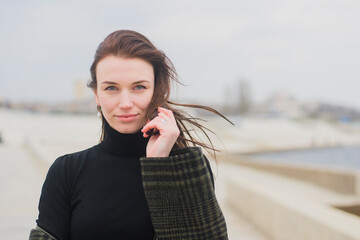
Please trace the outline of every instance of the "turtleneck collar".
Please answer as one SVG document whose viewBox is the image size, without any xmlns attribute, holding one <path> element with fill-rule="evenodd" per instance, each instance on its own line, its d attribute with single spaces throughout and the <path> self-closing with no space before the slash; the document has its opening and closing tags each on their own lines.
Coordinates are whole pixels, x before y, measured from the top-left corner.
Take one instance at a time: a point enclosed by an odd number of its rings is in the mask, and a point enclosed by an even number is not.
<svg viewBox="0 0 360 240">
<path fill-rule="evenodd" d="M 112 153 L 118 155 L 124 156 L 128 156 L 141 157 L 146 156 L 146 147 L 148 142 L 148 138 L 144 138 L 142 132 L 140 131 L 136 133 L 130 134 L 125 134 L 121 133 L 114 129 L 105 121 L 104 127 L 105 135 L 105 139 L 99 144 L 104 150 Z"/>
</svg>

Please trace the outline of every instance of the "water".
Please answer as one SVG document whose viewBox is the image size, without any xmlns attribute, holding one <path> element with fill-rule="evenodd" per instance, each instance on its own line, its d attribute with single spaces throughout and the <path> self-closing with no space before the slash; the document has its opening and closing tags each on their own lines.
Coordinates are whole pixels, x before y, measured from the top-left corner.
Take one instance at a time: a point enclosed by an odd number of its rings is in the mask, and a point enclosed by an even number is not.
<svg viewBox="0 0 360 240">
<path fill-rule="evenodd" d="M 308 165 L 327 166 L 339 168 L 351 169 L 360 170 L 360 146 L 353 146 L 349 147 L 339 147 L 329 148 L 315 149 L 301 150 L 278 152 L 266 153 L 260 154 L 256 154 L 250 155 L 257 161 L 262 161 L 281 162 L 295 164 Z"/>
</svg>

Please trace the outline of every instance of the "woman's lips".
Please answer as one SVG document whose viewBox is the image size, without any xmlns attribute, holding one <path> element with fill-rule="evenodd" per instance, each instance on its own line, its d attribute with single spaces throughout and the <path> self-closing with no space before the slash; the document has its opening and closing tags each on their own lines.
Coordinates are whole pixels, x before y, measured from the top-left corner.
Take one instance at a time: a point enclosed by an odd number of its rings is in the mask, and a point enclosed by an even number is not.
<svg viewBox="0 0 360 240">
<path fill-rule="evenodd" d="M 121 121 L 125 122 L 129 122 L 133 121 L 137 118 L 138 114 L 123 114 L 119 115 L 115 115 L 115 117 L 119 119 Z"/>
</svg>

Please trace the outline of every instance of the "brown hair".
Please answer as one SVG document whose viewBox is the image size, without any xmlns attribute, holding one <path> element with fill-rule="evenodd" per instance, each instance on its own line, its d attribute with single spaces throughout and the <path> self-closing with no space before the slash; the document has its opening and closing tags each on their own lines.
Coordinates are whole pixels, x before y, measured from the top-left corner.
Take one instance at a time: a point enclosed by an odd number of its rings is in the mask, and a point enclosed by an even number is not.
<svg viewBox="0 0 360 240">
<path fill-rule="evenodd" d="M 172 111 L 175 117 L 178 126 L 180 130 L 180 134 L 173 148 L 183 148 L 191 145 L 204 147 L 214 158 L 216 149 L 215 149 L 206 131 L 213 132 L 197 122 L 202 119 L 192 117 L 184 111 L 176 108 L 174 106 L 190 107 L 208 110 L 222 117 L 231 123 L 227 118 L 214 109 L 206 106 L 191 104 L 180 104 L 169 101 L 170 91 L 170 86 L 172 82 L 180 83 L 174 66 L 168 57 L 162 51 L 158 49 L 144 36 L 134 31 L 128 30 L 120 30 L 109 34 L 99 46 L 95 54 L 94 60 L 90 68 L 91 78 L 87 86 L 95 90 L 97 88 L 96 67 L 99 61 L 110 55 L 128 58 L 139 58 L 148 62 L 153 66 L 155 83 L 154 93 L 147 111 L 147 119 L 150 118 L 159 105 Z M 209 141 L 210 145 L 195 139 L 191 133 L 194 129 L 189 129 L 187 123 L 201 130 Z M 101 142 L 107 133 L 104 130 L 104 118 L 102 118 L 102 132 L 100 140 Z"/>
</svg>

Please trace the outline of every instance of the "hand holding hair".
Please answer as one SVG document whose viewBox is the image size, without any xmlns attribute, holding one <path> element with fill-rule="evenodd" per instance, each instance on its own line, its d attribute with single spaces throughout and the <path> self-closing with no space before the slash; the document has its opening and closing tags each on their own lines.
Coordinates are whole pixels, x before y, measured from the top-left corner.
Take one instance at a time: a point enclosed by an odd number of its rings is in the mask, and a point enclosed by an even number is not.
<svg viewBox="0 0 360 240">
<path fill-rule="evenodd" d="M 165 157 L 169 156 L 170 152 L 174 145 L 177 139 L 180 134 L 180 130 L 177 126 L 175 118 L 172 111 L 158 106 L 158 116 L 154 118 L 154 119 L 150 121 L 143 127 L 141 131 L 144 137 L 148 137 L 150 136 L 146 133 L 152 129 L 156 129 L 159 134 L 153 134 L 150 138 L 147 146 L 146 153 L 147 157 Z"/>
</svg>

